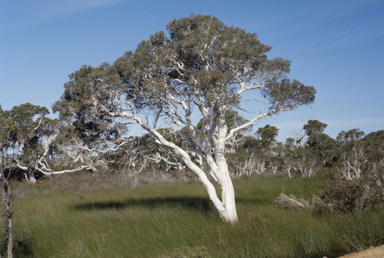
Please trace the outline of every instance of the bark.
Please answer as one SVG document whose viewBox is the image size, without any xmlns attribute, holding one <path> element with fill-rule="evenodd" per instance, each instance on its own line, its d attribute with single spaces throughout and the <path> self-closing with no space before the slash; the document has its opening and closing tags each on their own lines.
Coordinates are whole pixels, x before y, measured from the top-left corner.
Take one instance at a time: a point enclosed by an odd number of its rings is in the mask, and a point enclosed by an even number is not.
<svg viewBox="0 0 384 258">
<path fill-rule="evenodd" d="M 238 221 L 235 202 L 235 194 L 233 185 L 228 168 L 228 165 L 225 156 L 225 147 L 227 131 L 227 127 L 225 123 L 225 114 L 225 113 L 221 115 L 219 122 L 218 135 L 218 139 L 216 143 L 215 159 L 218 166 L 217 177 L 221 186 L 222 194 L 222 200 L 224 207 L 224 213 L 220 215 L 227 221 L 233 224 Z"/>
<path fill-rule="evenodd" d="M 13 228 L 12 224 L 13 208 L 13 197 L 11 189 L 11 187 L 8 182 L 9 181 L 5 178 L 3 173 L 2 178 L 2 200 L 4 204 L 5 210 L 5 214 L 7 222 L 7 248 L 8 258 L 12 258 L 13 256 Z"/>
<path fill-rule="evenodd" d="M 12 213 L 7 219 L 8 228 L 7 235 L 8 244 L 7 247 L 8 258 L 12 258 L 13 256 L 13 234 L 12 217 Z"/>
</svg>

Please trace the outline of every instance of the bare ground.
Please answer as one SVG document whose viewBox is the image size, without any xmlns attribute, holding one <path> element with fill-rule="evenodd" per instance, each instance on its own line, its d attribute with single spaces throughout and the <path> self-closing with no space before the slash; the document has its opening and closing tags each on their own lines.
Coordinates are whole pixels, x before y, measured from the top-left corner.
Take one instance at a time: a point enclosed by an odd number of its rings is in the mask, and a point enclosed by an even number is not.
<svg viewBox="0 0 384 258">
<path fill-rule="evenodd" d="M 350 254 L 340 257 L 341 258 L 384 258 L 384 245 L 381 245 L 381 246 L 369 248 L 369 249 L 359 252 Z"/>
</svg>

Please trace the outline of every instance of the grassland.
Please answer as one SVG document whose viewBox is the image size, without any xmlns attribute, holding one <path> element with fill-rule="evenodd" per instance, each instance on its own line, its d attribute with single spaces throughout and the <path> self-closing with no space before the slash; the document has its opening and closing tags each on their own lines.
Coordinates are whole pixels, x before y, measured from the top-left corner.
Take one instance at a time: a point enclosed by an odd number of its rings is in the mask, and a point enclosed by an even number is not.
<svg viewBox="0 0 384 258">
<path fill-rule="evenodd" d="M 307 199 L 319 191 L 319 186 L 326 182 L 322 174 L 312 178 L 263 177 L 248 179 L 239 179 L 234 182 L 236 192 L 237 208 L 240 222 L 233 226 L 222 222 L 207 196 L 205 189 L 200 183 L 167 182 L 152 184 L 142 184 L 134 188 L 121 183 L 110 182 L 109 186 L 97 187 L 90 187 L 90 178 L 77 177 L 71 187 L 57 187 L 57 182 L 43 181 L 33 186 L 21 184 L 15 186 L 19 194 L 15 201 L 14 227 L 15 235 L 15 257 L 324 257 L 334 257 L 384 243 L 384 210 L 352 214 L 319 214 L 314 212 L 296 209 L 283 209 L 276 206 L 274 202 L 282 191 Z M 4 242 L 4 236 L 0 239 Z"/>
</svg>

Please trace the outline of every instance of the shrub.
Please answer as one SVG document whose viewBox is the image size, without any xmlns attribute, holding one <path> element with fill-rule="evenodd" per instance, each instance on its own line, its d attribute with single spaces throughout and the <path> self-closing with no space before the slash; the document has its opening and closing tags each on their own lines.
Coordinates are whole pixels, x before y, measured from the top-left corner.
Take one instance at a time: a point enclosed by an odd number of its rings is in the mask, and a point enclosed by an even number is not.
<svg viewBox="0 0 384 258">
<path fill-rule="evenodd" d="M 322 188 L 322 190 L 319 195 L 320 199 L 326 204 L 322 208 L 330 209 L 331 211 L 344 212 L 350 212 L 368 210 L 383 206 L 384 202 L 384 194 L 381 183 L 374 179 L 376 178 L 366 176 L 359 179 L 351 180 L 347 180 L 343 178 L 330 178 L 328 185 Z"/>
</svg>

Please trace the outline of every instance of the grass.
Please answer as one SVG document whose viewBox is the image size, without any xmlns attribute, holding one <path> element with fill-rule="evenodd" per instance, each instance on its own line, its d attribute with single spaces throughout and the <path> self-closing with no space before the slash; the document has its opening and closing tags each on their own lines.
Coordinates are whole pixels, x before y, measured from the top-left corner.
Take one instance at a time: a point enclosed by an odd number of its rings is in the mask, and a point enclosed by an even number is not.
<svg viewBox="0 0 384 258">
<path fill-rule="evenodd" d="M 202 184 L 174 182 L 142 185 L 133 189 L 128 185 L 110 183 L 113 187 L 94 188 L 77 186 L 72 188 L 52 187 L 51 183 L 44 182 L 33 186 L 18 185 L 20 195 L 15 201 L 14 215 L 15 257 L 323 257 L 334 257 L 384 243 L 384 210 L 352 214 L 319 214 L 297 209 L 282 209 L 276 206 L 274 201 L 282 191 L 307 199 L 318 191 L 318 186 L 324 183 L 325 178 L 320 175 L 310 179 L 306 178 L 263 177 L 251 179 L 239 179 L 234 182 L 235 187 L 238 213 L 240 222 L 233 226 L 222 222 L 210 201 Z"/>
</svg>

